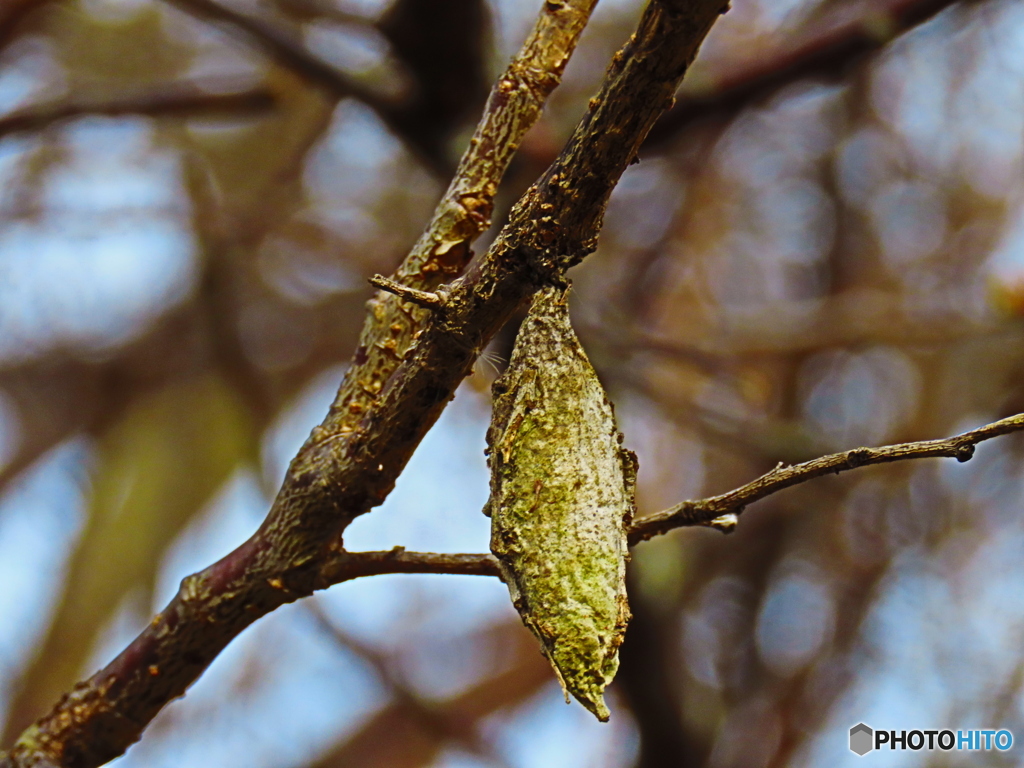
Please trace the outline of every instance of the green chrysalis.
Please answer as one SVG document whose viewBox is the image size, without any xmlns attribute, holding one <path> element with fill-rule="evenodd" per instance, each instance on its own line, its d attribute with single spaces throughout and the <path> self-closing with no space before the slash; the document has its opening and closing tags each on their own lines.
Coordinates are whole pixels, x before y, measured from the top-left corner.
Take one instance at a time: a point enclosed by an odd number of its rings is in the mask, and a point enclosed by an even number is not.
<svg viewBox="0 0 1024 768">
<path fill-rule="evenodd" d="M 491 550 L 498 559 L 513 601 L 522 618 L 539 640 L 563 687 L 603 722 L 610 716 L 602 695 L 618 669 L 618 651 L 630 616 L 625 588 L 625 568 L 628 555 L 626 531 L 634 513 L 636 458 L 622 446 L 612 407 L 570 324 L 565 289 L 545 288 L 538 292 L 520 330 L 508 369 L 495 383 L 492 421 L 487 438 L 492 491 L 485 511 L 491 517 Z"/>
</svg>

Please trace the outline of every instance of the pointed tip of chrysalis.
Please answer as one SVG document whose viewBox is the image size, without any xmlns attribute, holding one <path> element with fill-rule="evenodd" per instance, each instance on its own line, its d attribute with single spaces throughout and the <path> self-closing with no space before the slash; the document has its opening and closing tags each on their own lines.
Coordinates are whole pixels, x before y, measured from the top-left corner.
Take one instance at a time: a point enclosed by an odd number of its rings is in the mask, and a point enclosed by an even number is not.
<svg viewBox="0 0 1024 768">
<path fill-rule="evenodd" d="M 566 680 L 557 664 L 552 663 L 552 667 L 560 684 L 566 703 L 571 704 L 570 694 L 601 722 L 607 722 L 610 717 L 610 712 L 605 703 L 603 696 L 603 688 L 595 691 L 592 686 L 576 686 Z"/>
<path fill-rule="evenodd" d="M 600 722 L 607 722 L 610 717 L 610 712 L 605 703 L 602 695 L 598 695 L 593 698 L 588 698 L 578 697 L 578 699 L 589 711 L 593 713 Z"/>
</svg>

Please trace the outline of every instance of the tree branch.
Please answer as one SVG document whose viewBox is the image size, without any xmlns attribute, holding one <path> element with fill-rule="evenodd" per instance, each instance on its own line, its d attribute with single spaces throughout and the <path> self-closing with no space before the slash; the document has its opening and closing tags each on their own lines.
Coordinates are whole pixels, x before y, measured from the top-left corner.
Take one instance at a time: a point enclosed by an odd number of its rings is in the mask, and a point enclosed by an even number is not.
<svg viewBox="0 0 1024 768">
<path fill-rule="evenodd" d="M 46 4 L 47 0 L 8 0 L 1 6 L 0 13 L 0 50 L 6 48 L 18 35 L 23 20 L 38 8 Z"/>
<path fill-rule="evenodd" d="M 320 577 L 324 584 L 331 585 L 367 576 L 387 574 L 435 574 L 500 576 L 497 560 L 491 554 L 456 554 L 409 552 L 402 546 L 387 551 L 357 552 L 338 551 L 323 564 Z"/>
<path fill-rule="evenodd" d="M 656 148 L 693 123 L 714 116 L 728 116 L 770 95 L 789 83 L 812 77 L 834 78 L 842 75 L 857 61 L 888 44 L 895 38 L 935 17 L 942 11 L 962 0 L 888 0 L 879 7 L 875 2 L 854 19 L 831 24 L 809 36 L 806 40 L 767 60 L 762 59 L 737 67 L 723 76 L 713 88 L 699 92 L 681 93 L 675 105 L 652 129 L 646 148 Z"/>
<path fill-rule="evenodd" d="M 399 117 L 401 105 L 381 92 L 366 87 L 330 63 L 308 50 L 297 37 L 257 17 L 241 12 L 213 0 L 165 0 L 183 11 L 197 18 L 227 30 L 259 50 L 273 61 L 292 72 L 306 82 L 322 89 L 335 98 L 354 97 L 371 107 L 394 134 L 406 138 L 406 145 L 428 166 L 438 173 L 443 163 L 438 157 L 428 155 L 404 129 Z"/>
<path fill-rule="evenodd" d="M 898 444 L 874 448 L 857 448 L 821 457 L 788 467 L 780 466 L 752 481 L 726 493 L 694 501 L 685 501 L 656 514 L 635 521 L 629 530 L 628 537 L 631 546 L 682 527 L 703 526 L 732 529 L 735 519 L 747 506 L 782 490 L 828 474 L 836 474 L 865 466 L 916 459 L 941 457 L 954 458 L 961 462 L 970 461 L 978 443 L 1011 433 L 1024 431 L 1024 414 L 1018 414 L 949 438 Z M 371 575 L 404 573 L 500 576 L 496 560 L 491 554 L 445 554 L 410 552 L 400 546 L 392 550 L 379 552 L 338 552 L 325 565 L 320 578 L 333 584 Z M 715 521 L 730 517 L 734 520 L 722 524 Z"/>
<path fill-rule="evenodd" d="M 529 37 L 490 93 L 484 112 L 451 183 L 434 212 L 431 222 L 388 282 L 411 291 L 434 293 L 443 282 L 461 274 L 473 255 L 471 244 L 490 227 L 496 191 L 523 137 L 538 118 L 546 100 L 560 82 L 561 76 L 597 0 L 571 0 L 561 3 L 545 3 Z M 430 311 L 409 310 L 402 299 L 382 289 L 372 298 L 354 361 L 341 386 L 336 402 L 344 403 L 349 413 L 341 412 L 338 431 L 355 430 L 387 380 L 393 375 L 418 334 L 425 329 Z"/>
<path fill-rule="evenodd" d="M 130 115 L 170 116 L 259 114 L 273 108 L 274 96 L 269 90 L 260 88 L 230 93 L 210 93 L 188 85 L 174 85 L 164 89 L 144 94 L 124 95 L 107 99 L 76 98 L 33 105 L 14 111 L 0 118 L 0 137 L 13 133 L 39 130 L 59 121 L 85 115 L 121 116 Z"/>
<path fill-rule="evenodd" d="M 932 457 L 951 457 L 963 463 L 971 458 L 978 443 L 1000 436 L 1024 430 L 1024 414 L 1019 414 L 949 438 L 892 445 L 878 448 L 858 448 L 825 456 L 787 467 L 779 466 L 751 482 L 729 492 L 697 501 L 685 501 L 661 512 L 636 521 L 629 532 L 630 543 L 634 544 L 683 526 L 707 525 L 724 516 L 740 514 L 746 506 L 786 488 L 829 474 L 836 474 L 863 466 Z"/>
<path fill-rule="evenodd" d="M 380 104 L 380 96 L 363 88 L 338 69 L 309 51 L 294 37 L 258 18 L 244 14 L 212 0 L 166 0 L 192 16 L 243 35 L 246 40 L 280 65 L 293 72 L 304 80 L 323 88 L 337 97 L 353 96 L 373 106 Z"/>
<path fill-rule="evenodd" d="M 397 342 L 360 348 L 350 371 L 373 372 L 380 378 L 353 379 L 358 395 L 349 397 L 344 386 L 330 412 L 293 461 L 284 484 L 261 528 L 246 542 L 218 563 L 184 580 L 177 596 L 112 663 L 63 697 L 50 713 L 27 730 L 0 763 L 5 768 L 49 763 L 74 768 L 96 767 L 123 753 L 167 702 L 181 695 L 234 636 L 259 617 L 324 585 L 319 572 L 347 523 L 383 500 L 414 449 L 472 366 L 478 346 L 465 344 L 465 332 L 450 335 L 444 328 L 426 328 L 399 307 L 392 312 L 379 303 L 371 307 L 370 334 L 422 334 L 417 345 L 431 360 L 407 359 L 389 380 L 401 380 L 403 386 L 384 386 L 394 365 L 384 352 L 396 353 Z M 594 4 L 594 0 L 546 1 L 532 35 L 493 91 L 483 119 L 429 230 L 402 267 L 416 269 L 402 284 L 438 285 L 442 277 L 458 272 L 468 259 L 468 241 L 486 226 L 497 184 L 519 142 L 554 88 Z M 652 4 L 642 40 L 634 45 L 640 64 L 618 61 L 611 74 L 618 86 L 607 95 L 634 97 L 608 111 L 608 116 L 626 123 L 616 174 L 599 180 L 603 202 L 657 114 L 661 112 L 723 2 L 705 0 L 704 16 Z M 532 287 L 513 271 L 504 280 L 524 283 L 483 301 L 490 322 L 477 335 L 493 335 L 498 320 L 510 316 Z M 605 120 L 587 131 L 607 145 L 607 130 L 618 126 Z M 455 359 L 446 360 L 454 345 Z M 600 210 L 590 214 L 596 224 Z"/>
</svg>

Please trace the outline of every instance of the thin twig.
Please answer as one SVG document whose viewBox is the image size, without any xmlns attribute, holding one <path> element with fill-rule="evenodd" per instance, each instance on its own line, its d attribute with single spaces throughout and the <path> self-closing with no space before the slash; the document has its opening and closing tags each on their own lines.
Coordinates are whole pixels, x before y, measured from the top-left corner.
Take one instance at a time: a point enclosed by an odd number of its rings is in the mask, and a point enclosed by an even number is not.
<svg viewBox="0 0 1024 768">
<path fill-rule="evenodd" d="M 369 283 L 404 300 L 430 310 L 437 311 L 445 305 L 445 294 L 439 291 L 435 292 L 422 291 L 402 284 L 378 274 L 367 279 Z"/>
<path fill-rule="evenodd" d="M 1018 414 L 949 438 L 898 444 L 874 448 L 857 448 L 821 457 L 788 467 L 779 466 L 751 482 L 723 494 L 694 501 L 685 501 L 658 513 L 636 521 L 628 531 L 630 546 L 682 527 L 703 526 L 717 528 L 726 532 L 733 529 L 746 506 L 782 490 L 828 474 L 835 474 L 865 466 L 915 459 L 944 457 L 966 462 L 972 457 L 978 443 L 1007 434 L 1024 431 L 1024 414 Z M 405 573 L 500 576 L 497 560 L 490 554 L 444 554 L 411 552 L 397 546 L 394 550 L 373 552 L 338 552 L 322 573 L 325 583 L 333 584 L 371 575 Z"/>
<path fill-rule="evenodd" d="M 858 448 L 825 456 L 787 467 L 780 466 L 753 481 L 726 493 L 696 501 L 685 501 L 661 512 L 636 521 L 630 531 L 629 540 L 633 544 L 682 526 L 711 525 L 716 519 L 729 515 L 739 515 L 747 505 L 787 488 L 827 474 L 836 474 L 863 466 L 932 457 L 949 457 L 965 463 L 973 456 L 976 444 L 1000 436 L 1024 430 L 1024 414 L 1018 414 L 950 438 L 898 444 L 876 448 Z"/>
<path fill-rule="evenodd" d="M 496 558 L 489 554 L 457 554 L 410 552 L 401 547 L 385 551 L 355 552 L 340 551 L 334 554 L 325 564 L 321 572 L 321 582 L 325 586 L 368 576 L 387 574 L 437 574 L 501 576 Z"/>
<path fill-rule="evenodd" d="M 197 18 L 242 35 L 245 40 L 259 49 L 271 59 L 308 82 L 317 85 L 338 98 L 349 96 L 357 98 L 384 114 L 387 110 L 383 95 L 364 87 L 336 67 L 307 50 L 300 40 L 263 20 L 240 12 L 212 0 L 165 0 L 183 11 Z"/>
<path fill-rule="evenodd" d="M 85 115 L 119 116 L 132 115 L 158 116 L 233 115 L 262 113 L 273 107 L 275 97 L 269 90 L 261 88 L 229 93 L 211 93 L 186 85 L 172 85 L 164 89 L 143 94 L 122 95 L 106 99 L 77 98 L 32 105 L 12 112 L 0 118 L 0 137 L 12 133 L 39 130 L 60 121 Z"/>
</svg>

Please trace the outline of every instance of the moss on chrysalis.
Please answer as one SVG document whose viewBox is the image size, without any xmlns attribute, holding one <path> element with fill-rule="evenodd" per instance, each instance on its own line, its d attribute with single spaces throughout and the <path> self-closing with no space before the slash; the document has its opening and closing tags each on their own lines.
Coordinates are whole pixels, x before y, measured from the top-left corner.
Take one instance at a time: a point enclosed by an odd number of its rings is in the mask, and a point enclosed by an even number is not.
<svg viewBox="0 0 1024 768">
<path fill-rule="evenodd" d="M 609 715 L 602 693 L 618 669 L 618 651 L 630 616 L 625 589 L 625 567 L 628 556 L 626 532 L 634 511 L 636 458 L 622 447 L 611 404 L 570 324 L 565 289 L 545 288 L 538 292 L 520 330 L 507 372 L 495 382 L 493 416 L 487 439 L 492 491 L 485 512 L 492 518 L 491 549 L 499 562 L 513 601 L 524 622 L 539 639 L 567 694 L 571 693 L 603 722 Z"/>
</svg>

